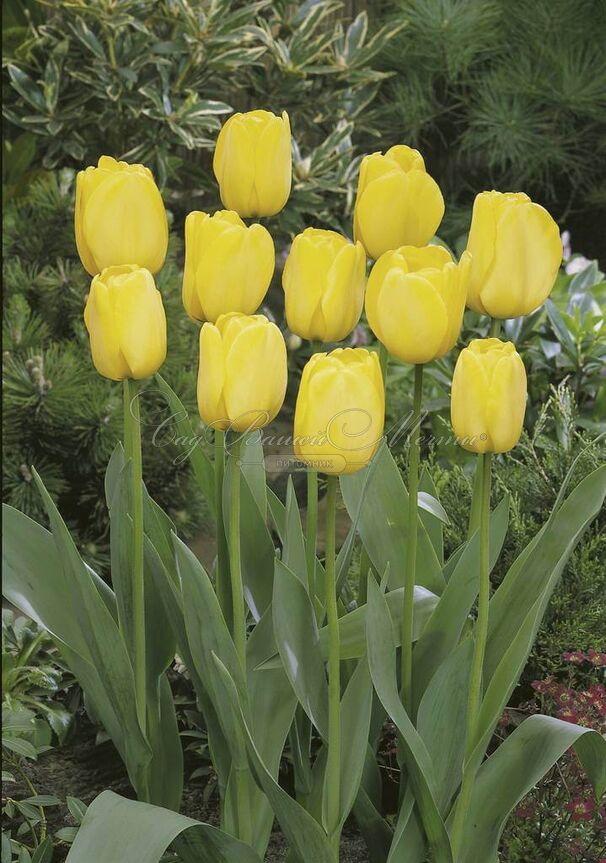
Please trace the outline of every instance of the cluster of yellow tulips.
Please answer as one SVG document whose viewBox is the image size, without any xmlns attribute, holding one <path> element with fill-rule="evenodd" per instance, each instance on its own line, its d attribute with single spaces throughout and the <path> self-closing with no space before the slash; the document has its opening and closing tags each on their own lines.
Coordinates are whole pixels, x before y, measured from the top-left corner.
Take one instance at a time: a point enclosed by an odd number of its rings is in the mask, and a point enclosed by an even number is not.
<svg viewBox="0 0 606 863">
<path fill-rule="evenodd" d="M 357 324 L 364 305 L 369 325 L 387 351 L 404 362 L 421 365 L 445 355 L 456 345 L 466 304 L 478 312 L 502 319 L 528 314 L 546 300 L 562 259 L 558 228 L 548 212 L 521 193 L 482 192 L 476 199 L 467 249 L 457 264 L 443 246 L 429 244 L 445 212 L 442 195 L 419 152 L 401 144 L 362 160 L 354 217 L 354 243 L 335 231 L 309 228 L 294 238 L 282 276 L 288 327 L 298 336 L 321 343 L 344 340 Z M 213 166 L 226 211 L 189 213 L 185 226 L 186 252 L 182 299 L 189 317 L 201 322 L 198 403 L 202 421 L 217 429 L 250 430 L 264 426 L 278 414 L 286 389 L 287 365 L 284 339 L 278 327 L 257 311 L 268 289 L 275 269 L 275 247 L 269 231 L 260 223 L 245 224 L 243 217 L 273 216 L 286 205 L 292 183 L 289 117 L 259 110 L 230 117 L 218 136 Z M 94 364 L 102 375 L 115 380 L 146 378 L 158 370 L 166 356 L 166 322 L 161 298 L 152 277 L 164 264 L 168 240 L 167 220 L 160 193 L 148 168 L 104 157 L 78 175 L 75 223 L 77 244 L 82 263 L 93 278 L 85 313 Z M 377 355 L 359 347 L 314 354 L 303 374 L 296 408 L 294 446 L 298 457 L 330 474 L 354 472 L 368 463 L 383 435 L 384 380 Z M 513 345 L 494 338 L 472 342 L 460 355 L 453 380 L 452 419 L 455 433 L 464 447 L 475 452 L 503 452 L 515 445 L 521 432 L 526 394 L 525 368 Z M 375 260 L 366 286 L 367 255 Z"/>
</svg>

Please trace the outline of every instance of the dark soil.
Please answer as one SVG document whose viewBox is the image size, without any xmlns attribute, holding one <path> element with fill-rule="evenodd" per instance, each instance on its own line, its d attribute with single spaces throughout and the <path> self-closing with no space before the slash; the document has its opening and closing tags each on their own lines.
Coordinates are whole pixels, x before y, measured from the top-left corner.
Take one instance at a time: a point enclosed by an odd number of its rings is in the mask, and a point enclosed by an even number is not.
<svg viewBox="0 0 606 863">
<path fill-rule="evenodd" d="M 109 789 L 131 799 L 134 795 L 122 763 L 111 742 L 95 743 L 96 730 L 84 714 L 78 718 L 78 728 L 73 740 L 62 747 L 53 749 L 41 756 L 37 762 L 26 762 L 27 773 L 38 794 L 54 795 L 64 801 L 67 796 L 77 797 L 88 805 L 103 790 Z M 181 812 L 190 817 L 218 825 L 218 800 L 215 792 L 206 804 L 204 798 L 204 785 L 197 781 L 185 783 Z M 369 858 L 363 841 L 353 825 L 348 824 L 343 834 L 340 859 L 344 863 L 367 863 Z M 54 834 L 60 828 L 75 824 L 65 805 L 45 808 L 49 831 Z M 277 863 L 285 860 L 287 846 L 281 833 L 275 828 L 265 859 L 267 863 Z M 29 790 L 22 786 L 12 784 L 2 791 L 17 799 L 30 795 Z M 64 860 L 68 850 L 67 845 L 58 848 L 53 859 Z M 194 767 L 190 766 L 186 773 L 191 773 Z"/>
</svg>

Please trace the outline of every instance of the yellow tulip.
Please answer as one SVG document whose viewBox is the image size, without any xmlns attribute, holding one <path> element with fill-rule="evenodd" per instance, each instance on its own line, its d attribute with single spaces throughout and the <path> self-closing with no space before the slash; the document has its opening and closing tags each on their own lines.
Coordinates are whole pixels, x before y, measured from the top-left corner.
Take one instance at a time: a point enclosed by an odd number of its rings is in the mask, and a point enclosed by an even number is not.
<svg viewBox="0 0 606 863">
<path fill-rule="evenodd" d="M 468 298 L 469 307 L 480 313 L 503 319 L 526 315 L 538 308 L 550 294 L 561 263 L 562 247 L 558 226 L 549 213 L 523 193 L 503 193 L 492 191 L 478 194 L 474 203 L 468 246 L 472 259 Z"/>
<path fill-rule="evenodd" d="M 93 363 L 100 374 L 112 380 L 143 379 L 155 373 L 163 363 L 166 357 L 167 337 L 166 319 L 161 295 L 155 285 L 153 277 L 148 270 L 132 265 L 108 267 L 93 279 L 85 307 L 84 318 L 89 335 Z"/>
<path fill-rule="evenodd" d="M 165 260 L 168 243 L 168 226 L 163 202 L 150 170 L 142 165 L 119 162 L 108 156 L 100 156 L 97 167 L 89 167 L 78 173 L 76 185 L 75 228 L 77 249 L 83 265 L 90 275 L 95 275 L 107 267 L 131 264 L 146 268 L 153 274 L 160 270 Z"/>
<path fill-rule="evenodd" d="M 218 136 L 213 161 L 213 170 L 220 187 L 221 200 L 226 208 L 236 210 L 242 217 L 275 215 L 284 207 L 290 194 L 292 173 L 291 134 L 288 114 L 284 111 L 280 118 L 269 111 L 256 110 L 246 113 L 236 113 L 225 122 Z"/>
<path fill-rule="evenodd" d="M 286 320 L 291 331 L 304 338 L 323 342 L 338 341 L 345 338 L 357 324 L 363 307 L 366 266 L 366 254 L 360 242 L 353 244 L 341 235 L 333 231 L 308 228 L 295 237 L 283 271 L 282 281 L 285 297 Z"/>
<path fill-rule="evenodd" d="M 457 266 L 447 250 L 438 246 L 415 247 L 405 246 L 396 250 L 384 253 L 374 265 L 369 278 L 365 306 L 370 327 L 389 352 L 405 362 L 416 364 L 427 363 L 446 354 L 454 347 L 460 331 L 465 304 L 470 263 L 470 254 L 465 252 Z"/>
<path fill-rule="evenodd" d="M 453 429 L 461 446 L 472 452 L 505 452 L 513 448 L 519 440 L 523 425 L 527 392 L 527 379 L 523 362 L 512 343 L 493 338 L 473 340 L 460 354 L 456 364 L 452 385 L 451 402 L 451 417 Z"/>
<path fill-rule="evenodd" d="M 426 172 L 423 158 L 418 151 L 403 144 L 389 148 L 385 155 L 374 153 L 363 158 L 361 165 L 354 214 L 354 237 L 362 242 L 369 256 L 377 260 L 386 251 L 396 249 L 404 245 L 425 246 L 436 232 L 444 213 L 444 201 L 440 190 L 434 179 Z"/>
<path fill-rule="evenodd" d="M 282 406 L 287 385 L 287 357 L 284 339 L 278 327 L 262 315 L 249 316 L 238 313 L 229 313 L 218 318 L 215 324 L 205 322 L 200 331 L 200 360 L 197 389 L 198 405 L 201 418 L 208 425 L 218 429 L 243 432 L 261 428 L 273 420 Z"/>
<path fill-rule="evenodd" d="M 357 472 L 371 461 L 383 435 L 385 403 L 384 388 L 378 354 L 361 348 L 346 348 L 313 355 L 304 368 L 297 398 L 294 425 L 294 450 L 296 455 L 311 467 L 326 474 L 347 474 Z"/>
<path fill-rule="evenodd" d="M 187 216 L 185 224 L 185 261 L 182 297 L 186 312 L 195 320 L 215 322 L 222 314 L 233 312 L 253 314 L 259 307 L 269 287 L 275 266 L 275 253 L 273 241 L 267 229 L 257 223 L 247 227 L 236 212 L 223 210 L 210 215 L 203 212 L 192 212 Z"/>
</svg>

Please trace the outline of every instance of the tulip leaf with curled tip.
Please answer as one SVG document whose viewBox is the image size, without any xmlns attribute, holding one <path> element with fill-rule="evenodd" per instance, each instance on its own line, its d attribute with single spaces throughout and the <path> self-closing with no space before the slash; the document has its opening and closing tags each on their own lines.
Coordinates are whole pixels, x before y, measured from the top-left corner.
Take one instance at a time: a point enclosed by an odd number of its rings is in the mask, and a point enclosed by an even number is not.
<svg viewBox="0 0 606 863">
<path fill-rule="evenodd" d="M 469 808 L 466 812 L 460 863 L 496 862 L 500 837 L 508 817 L 514 808 L 572 745 L 591 781 L 598 799 L 606 788 L 606 741 L 597 731 L 542 715 L 534 715 L 525 720 L 480 767 L 475 780 Z"/>
<path fill-rule="evenodd" d="M 366 654 L 366 624 L 367 606 L 364 605 L 339 618 L 340 646 L 341 660 L 358 659 Z M 439 597 L 421 587 L 415 587 L 413 615 L 413 641 L 417 641 L 439 602 Z M 385 593 L 385 599 L 392 619 L 393 633 L 396 646 L 400 645 L 404 587 Z M 259 671 L 271 670 L 281 664 L 279 656 L 275 653 L 263 657 L 258 667 Z M 324 625 L 319 631 L 319 641 L 322 658 L 325 662 L 328 657 L 328 628 Z"/>
<path fill-rule="evenodd" d="M 377 696 L 400 733 L 400 741 L 404 761 L 413 789 L 427 838 L 436 860 L 452 863 L 452 857 L 448 835 L 437 805 L 437 791 L 434 769 L 427 747 L 412 723 L 401 702 L 396 683 L 396 649 L 389 610 L 380 588 L 371 578 L 368 583 L 367 652 L 370 671 Z"/>
<path fill-rule="evenodd" d="M 457 645 L 478 593 L 479 579 L 479 534 L 477 533 L 467 542 L 446 585 L 446 587 L 415 648 L 413 682 L 414 703 L 418 705 L 424 692 L 432 677 L 439 667 L 450 655 Z M 490 516 L 490 567 L 494 566 L 499 554 L 506 534 L 508 524 L 509 498 L 504 498 Z"/>
<path fill-rule="evenodd" d="M 342 495 L 351 519 L 355 521 L 359 509 L 358 531 L 376 571 L 382 573 L 390 563 L 390 590 L 402 586 L 408 531 L 408 494 L 399 470 L 387 446 L 383 443 L 378 449 L 370 465 L 354 474 L 342 476 L 340 480 Z M 442 592 L 444 584 L 441 565 L 423 522 L 419 518 L 418 533 L 416 583 L 438 594 Z"/>
<path fill-rule="evenodd" d="M 67 858 L 68 863 L 116 863 L 121 860 L 130 863 L 158 863 L 172 842 L 183 863 L 261 863 L 261 859 L 251 847 L 214 827 L 161 807 L 124 798 L 111 791 L 103 791 L 88 807 Z"/>
<path fill-rule="evenodd" d="M 276 558 L 272 610 L 275 639 L 283 666 L 299 702 L 321 735 L 326 739 L 328 726 L 328 690 L 324 662 L 320 648 L 318 630 L 315 613 L 306 588 L 293 572 L 280 560 Z"/>
<path fill-rule="evenodd" d="M 268 770 L 261 757 L 245 718 L 240 697 L 233 679 L 227 669 L 218 656 L 214 655 L 214 662 L 224 685 L 226 700 L 230 701 L 234 711 L 238 713 L 242 732 L 245 739 L 250 766 L 257 782 L 268 798 L 282 830 L 295 855 L 303 861 L 314 861 L 314 863 L 333 863 L 334 859 L 325 833 L 316 820 L 285 791 L 279 785 Z"/>
<path fill-rule="evenodd" d="M 167 401 L 172 414 L 171 418 L 177 430 L 178 436 L 186 441 L 187 455 L 191 464 L 195 477 L 207 503 L 212 516 L 216 517 L 216 508 L 213 465 L 200 443 L 199 439 L 200 435 L 194 431 L 188 412 L 175 392 L 160 374 L 156 374 L 155 379 L 162 393 Z"/>
<path fill-rule="evenodd" d="M 566 562 L 583 532 L 600 511 L 606 495 L 606 466 L 602 466 L 591 473 L 582 480 L 559 507 L 555 508 L 547 522 L 538 535 L 514 562 L 490 602 L 489 619 L 489 628 L 484 668 L 486 681 L 490 680 L 520 627 L 523 620 L 522 613 L 530 609 L 539 597 L 543 597 L 546 605 Z"/>
</svg>

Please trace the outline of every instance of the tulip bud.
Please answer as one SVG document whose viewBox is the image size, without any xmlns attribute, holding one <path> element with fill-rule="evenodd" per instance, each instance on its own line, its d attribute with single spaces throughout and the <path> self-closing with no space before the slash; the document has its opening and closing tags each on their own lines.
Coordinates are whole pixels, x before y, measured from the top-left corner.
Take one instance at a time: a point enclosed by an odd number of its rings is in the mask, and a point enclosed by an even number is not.
<svg viewBox="0 0 606 863">
<path fill-rule="evenodd" d="M 213 170 L 220 187 L 221 200 L 226 208 L 236 210 L 242 217 L 275 215 L 284 207 L 290 194 L 292 169 L 291 136 L 288 114 L 283 112 L 281 118 L 265 110 L 257 110 L 245 113 L 236 113 L 226 121 L 218 135 L 213 163 Z"/>
<path fill-rule="evenodd" d="M 557 224 L 546 210 L 523 193 L 503 193 L 493 191 L 479 193 L 475 199 L 467 248 L 472 254 L 471 269 L 467 305 L 479 313 L 503 319 L 529 314 L 540 306 L 550 294 L 562 259 L 562 245 Z"/>
<path fill-rule="evenodd" d="M 325 342 L 338 341 L 345 338 L 353 329 L 358 321 L 362 310 L 365 284 L 366 256 L 361 243 L 352 244 L 344 237 L 334 231 L 308 228 L 294 238 L 283 272 L 282 281 L 285 294 L 286 319 L 290 330 L 307 339 Z"/>
<path fill-rule="evenodd" d="M 440 190 L 434 179 L 426 172 L 423 158 L 419 152 L 404 145 L 398 145 L 389 149 L 385 155 L 374 153 L 363 158 L 361 165 L 354 214 L 354 238 L 362 242 L 369 256 L 376 259 L 386 251 L 396 249 L 404 245 L 425 246 L 436 232 L 444 213 L 444 201 Z"/>
<path fill-rule="evenodd" d="M 405 362 L 417 364 L 429 362 L 444 355 L 454 347 L 460 331 L 465 305 L 470 259 L 469 253 L 464 252 L 458 266 L 445 248 L 438 246 L 415 247 L 406 246 L 384 253 L 374 265 L 369 278 L 366 296 L 366 313 L 370 327 L 389 352 Z"/>
<path fill-rule="evenodd" d="M 526 403 L 527 387 L 526 373 L 522 360 L 511 342 L 503 342 L 496 338 L 473 340 L 461 353 L 457 361 L 452 382 L 451 405 L 451 419 L 454 431 L 461 446 L 467 450 L 478 453 L 491 452 L 506 452 L 517 444 L 522 430 Z"/>
<path fill-rule="evenodd" d="M 275 266 L 275 252 L 272 238 L 267 229 L 257 223 L 247 227 L 236 212 L 223 210 L 210 215 L 202 212 L 192 212 L 187 216 L 185 224 L 185 261 L 182 296 L 186 312 L 195 320 L 215 322 L 221 315 L 233 312 L 252 314 L 258 309 L 269 287 Z"/>
<path fill-rule="evenodd" d="M 239 313 L 230 313 L 219 317 L 215 324 L 205 322 L 200 333 L 200 360 L 197 389 L 199 412 L 203 421 L 213 428 L 243 432 L 261 428 L 273 420 L 282 406 L 287 385 L 287 357 L 284 339 L 278 327 L 262 315 L 247 316 Z"/>
<path fill-rule="evenodd" d="M 358 471 L 370 462 L 380 442 L 383 433 L 385 404 L 384 387 L 378 354 L 361 348 L 345 348 L 326 353 L 315 353 L 304 368 L 297 398 L 294 425 L 294 450 L 296 455 L 314 469 L 327 474 L 348 474 Z"/>
<path fill-rule="evenodd" d="M 93 278 L 84 313 L 84 320 L 89 334 L 93 363 L 100 374 L 112 380 L 141 379 L 151 376 L 160 368 L 166 357 L 167 341 L 166 319 L 161 295 L 155 285 L 153 277 L 148 270 L 132 265 L 108 267 Z"/>
<path fill-rule="evenodd" d="M 108 156 L 100 156 L 97 167 L 89 167 L 78 173 L 76 184 L 75 229 L 77 248 L 82 264 L 91 276 L 108 267 L 133 264 L 155 273 L 163 267 L 168 245 L 168 226 L 163 202 L 150 170 L 142 165 L 119 162 Z"/>
</svg>

